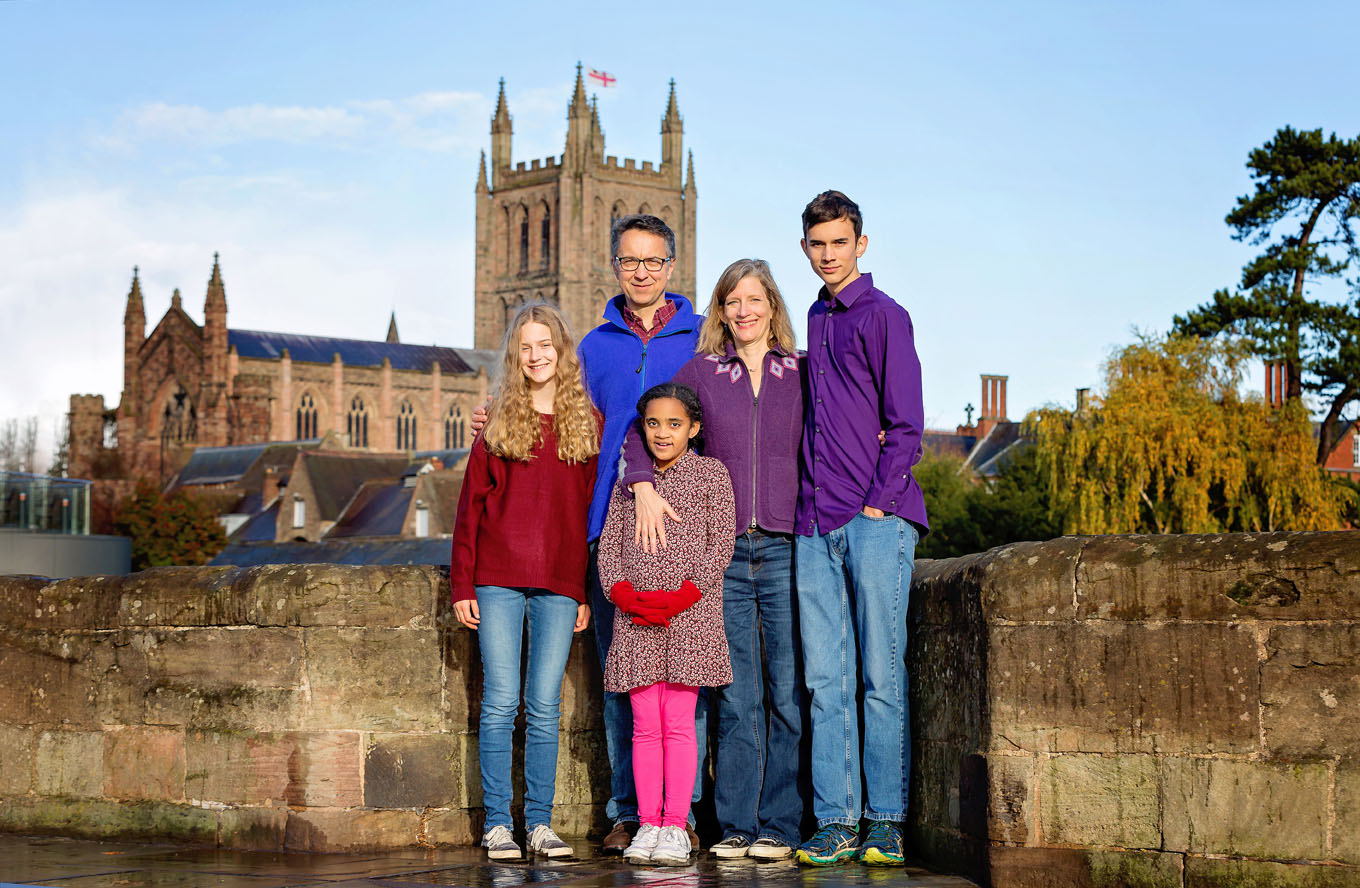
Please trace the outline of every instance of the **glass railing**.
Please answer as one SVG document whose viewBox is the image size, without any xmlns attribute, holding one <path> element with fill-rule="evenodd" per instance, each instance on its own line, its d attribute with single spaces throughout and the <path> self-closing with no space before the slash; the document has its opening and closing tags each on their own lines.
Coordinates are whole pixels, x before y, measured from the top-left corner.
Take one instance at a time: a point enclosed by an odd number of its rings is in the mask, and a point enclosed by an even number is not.
<svg viewBox="0 0 1360 888">
<path fill-rule="evenodd" d="M 92 482 L 86 480 L 59 478 L 43 475 L 12 472 L 0 472 L 0 529 L 14 529 L 84 535 L 90 532 Z"/>
</svg>

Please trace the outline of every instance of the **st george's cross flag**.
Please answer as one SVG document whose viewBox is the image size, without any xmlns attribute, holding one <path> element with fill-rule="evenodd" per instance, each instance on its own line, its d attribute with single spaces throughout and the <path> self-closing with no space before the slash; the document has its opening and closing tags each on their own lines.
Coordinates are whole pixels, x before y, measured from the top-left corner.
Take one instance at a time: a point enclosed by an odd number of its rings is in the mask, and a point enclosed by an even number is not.
<svg viewBox="0 0 1360 888">
<path fill-rule="evenodd" d="M 593 86 L 598 86 L 604 88 L 612 87 L 616 85 L 616 78 L 612 75 L 606 72 L 590 68 L 587 75 L 588 79 Z"/>
</svg>

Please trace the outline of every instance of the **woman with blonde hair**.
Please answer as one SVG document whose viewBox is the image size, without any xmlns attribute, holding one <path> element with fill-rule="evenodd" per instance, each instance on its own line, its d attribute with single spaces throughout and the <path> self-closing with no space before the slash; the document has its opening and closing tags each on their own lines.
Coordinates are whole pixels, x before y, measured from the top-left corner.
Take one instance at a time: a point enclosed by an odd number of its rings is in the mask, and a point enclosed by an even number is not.
<svg viewBox="0 0 1360 888">
<path fill-rule="evenodd" d="M 587 626 L 591 610 L 585 602 L 587 510 L 596 475 L 600 420 L 583 385 L 574 340 L 560 312 L 551 306 L 536 303 L 520 309 L 506 332 L 500 383 L 486 426 L 473 442 L 462 488 L 453 539 L 450 576 L 455 614 L 463 625 L 478 632 L 484 676 L 478 747 L 486 818 L 483 843 L 491 859 L 520 858 L 510 815 L 512 736 L 523 683 L 526 717 L 524 810 L 528 849 L 550 857 L 570 856 L 573 850 L 551 830 L 563 675 L 573 635 Z M 526 621 L 530 632 L 526 675 L 521 679 L 521 647 Z"/>
<path fill-rule="evenodd" d="M 766 261 L 744 258 L 728 266 L 717 281 L 699 339 L 698 354 L 675 374 L 674 381 L 696 390 L 704 413 L 703 455 L 719 459 L 728 469 L 735 495 L 736 527 L 735 553 L 723 579 L 723 617 L 734 681 L 717 690 L 718 733 L 714 801 L 724 838 L 710 849 L 716 857 L 787 858 L 799 843 L 808 768 L 800 740 L 805 706 L 793 584 L 793 522 L 798 489 L 798 457 L 802 431 L 800 363 L 789 313 Z M 635 427 L 626 438 L 621 483 L 636 496 L 636 541 L 652 551 L 666 545 L 666 524 L 686 519 L 657 494 L 640 432 Z"/>
</svg>

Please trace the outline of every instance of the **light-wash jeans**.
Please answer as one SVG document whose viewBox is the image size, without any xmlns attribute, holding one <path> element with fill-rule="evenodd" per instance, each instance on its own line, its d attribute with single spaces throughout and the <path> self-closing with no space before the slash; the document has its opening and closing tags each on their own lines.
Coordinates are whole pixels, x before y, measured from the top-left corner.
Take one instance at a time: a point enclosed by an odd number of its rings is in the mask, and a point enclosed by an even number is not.
<svg viewBox="0 0 1360 888">
<path fill-rule="evenodd" d="M 805 676 L 811 699 L 813 812 L 819 827 L 834 823 L 857 826 L 860 819 L 900 821 L 906 818 L 910 767 L 910 727 L 906 663 L 906 622 L 918 529 L 900 517 L 870 518 L 861 512 L 839 529 L 796 539 L 797 587 Z M 863 762 L 856 685 L 863 679 Z"/>
<path fill-rule="evenodd" d="M 513 726 L 520 702 L 522 641 L 527 614 L 529 649 L 527 673 L 522 683 L 526 717 L 525 762 L 525 823 L 528 830 L 540 824 L 550 825 L 555 783 L 563 677 L 573 637 L 578 604 L 574 599 L 540 589 L 517 589 L 494 586 L 476 586 L 480 621 L 478 639 L 485 678 L 480 720 L 479 752 L 487 831 L 496 826 L 512 826 L 510 811 Z"/>
</svg>

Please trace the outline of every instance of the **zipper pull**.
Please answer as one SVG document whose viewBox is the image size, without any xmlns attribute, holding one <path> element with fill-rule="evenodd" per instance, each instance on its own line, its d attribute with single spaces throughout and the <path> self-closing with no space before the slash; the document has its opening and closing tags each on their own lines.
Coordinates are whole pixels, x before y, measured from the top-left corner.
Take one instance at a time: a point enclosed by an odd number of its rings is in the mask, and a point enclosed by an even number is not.
<svg viewBox="0 0 1360 888">
<path fill-rule="evenodd" d="M 646 349 L 646 345 L 644 345 L 639 365 L 635 370 L 635 374 L 640 374 L 645 364 Z"/>
</svg>

